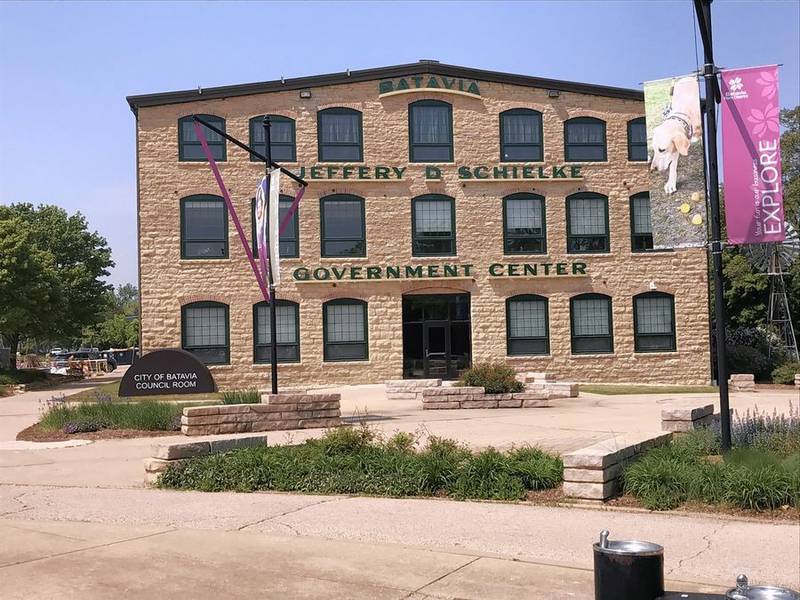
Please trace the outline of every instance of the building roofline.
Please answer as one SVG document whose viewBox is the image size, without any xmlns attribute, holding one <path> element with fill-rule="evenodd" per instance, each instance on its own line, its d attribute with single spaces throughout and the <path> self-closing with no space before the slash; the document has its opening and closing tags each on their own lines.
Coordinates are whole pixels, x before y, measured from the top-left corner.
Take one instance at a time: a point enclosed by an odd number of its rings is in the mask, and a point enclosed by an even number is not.
<svg viewBox="0 0 800 600">
<path fill-rule="evenodd" d="M 168 105 L 210 99 L 215 99 L 334 85 L 339 85 L 422 74 L 453 76 L 481 81 L 555 90 L 638 101 L 643 101 L 643 92 L 639 90 L 543 78 L 444 64 L 437 61 L 422 60 L 415 63 L 383 67 L 253 83 L 214 87 L 209 88 L 127 96 L 126 100 L 134 114 L 142 107 Z"/>
</svg>

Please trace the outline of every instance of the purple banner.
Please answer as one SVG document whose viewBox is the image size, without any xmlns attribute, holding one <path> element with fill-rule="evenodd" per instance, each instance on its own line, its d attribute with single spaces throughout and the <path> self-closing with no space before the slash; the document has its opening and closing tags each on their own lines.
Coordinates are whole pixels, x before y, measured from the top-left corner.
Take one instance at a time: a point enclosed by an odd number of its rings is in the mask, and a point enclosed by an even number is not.
<svg viewBox="0 0 800 600">
<path fill-rule="evenodd" d="M 725 207 L 728 242 L 735 245 L 785 241 L 785 236 L 781 173 L 780 137 L 778 87 L 778 67 L 770 66 L 721 71 L 722 95 L 722 135 Z"/>
</svg>

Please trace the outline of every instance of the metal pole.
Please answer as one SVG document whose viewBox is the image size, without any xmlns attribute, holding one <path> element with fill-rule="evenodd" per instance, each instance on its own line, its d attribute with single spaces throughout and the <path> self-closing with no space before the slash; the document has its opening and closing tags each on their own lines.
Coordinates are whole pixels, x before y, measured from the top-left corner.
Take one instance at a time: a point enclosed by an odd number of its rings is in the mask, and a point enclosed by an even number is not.
<svg viewBox="0 0 800 600">
<path fill-rule="evenodd" d="M 717 92 L 716 68 L 714 64 L 711 19 L 711 0 L 696 0 L 695 5 L 702 4 L 697 15 L 704 43 L 704 64 L 703 75 L 705 82 L 705 112 L 706 120 L 709 199 L 711 214 L 711 236 L 710 247 L 712 256 L 715 302 L 717 378 L 719 387 L 722 452 L 727 452 L 731 447 L 731 436 L 728 379 L 725 343 L 725 327 L 726 313 L 724 299 L 721 228 L 717 150 L 716 108 Z"/>
<path fill-rule="evenodd" d="M 268 280 L 270 297 L 269 305 L 270 311 L 270 324 L 271 350 L 270 354 L 271 362 L 271 390 L 272 394 L 278 394 L 277 349 L 276 310 L 276 295 L 273 275 L 270 261 L 268 272 L 269 282 Z M 270 215 L 270 209 L 269 180 L 271 160 L 271 134 L 270 132 L 271 124 L 269 115 L 265 115 L 263 122 L 266 160 L 265 167 L 265 174 L 267 178 L 267 188 L 265 192 L 267 215 Z M 273 224 L 268 222 L 271 231 Z M 267 247 L 270 246 L 268 242 Z"/>
</svg>

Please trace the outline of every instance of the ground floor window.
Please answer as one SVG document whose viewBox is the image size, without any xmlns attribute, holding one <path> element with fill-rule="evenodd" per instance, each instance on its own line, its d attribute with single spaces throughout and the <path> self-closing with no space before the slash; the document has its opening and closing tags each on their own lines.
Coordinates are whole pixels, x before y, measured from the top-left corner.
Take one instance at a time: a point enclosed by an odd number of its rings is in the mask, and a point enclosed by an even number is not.
<svg viewBox="0 0 800 600">
<path fill-rule="evenodd" d="M 666 293 L 648 292 L 634 297 L 635 348 L 636 352 L 676 351 L 674 310 L 674 297 Z"/>
<path fill-rule="evenodd" d="M 276 326 L 277 358 L 279 362 L 299 362 L 300 358 L 299 347 L 299 307 L 296 303 L 284 300 L 276 300 Z M 268 302 L 261 302 L 253 306 L 254 327 L 254 363 L 271 363 L 271 342 L 270 307 Z"/>
<path fill-rule="evenodd" d="M 324 361 L 363 360 L 368 360 L 368 340 L 367 303 L 363 301 L 354 299 L 337 299 L 323 303 Z"/>
<path fill-rule="evenodd" d="M 507 354 L 512 355 L 540 355 L 549 353 L 548 299 L 535 295 L 520 295 L 508 299 L 506 305 L 507 331 Z"/>
<path fill-rule="evenodd" d="M 227 305 L 216 302 L 196 302 L 182 306 L 182 348 L 196 355 L 204 364 L 228 364 L 230 355 L 229 340 L 229 314 Z"/>
<path fill-rule="evenodd" d="M 571 331 L 571 346 L 573 354 L 613 353 L 612 314 L 611 297 L 599 294 L 584 294 L 571 298 L 570 303 Z"/>
</svg>

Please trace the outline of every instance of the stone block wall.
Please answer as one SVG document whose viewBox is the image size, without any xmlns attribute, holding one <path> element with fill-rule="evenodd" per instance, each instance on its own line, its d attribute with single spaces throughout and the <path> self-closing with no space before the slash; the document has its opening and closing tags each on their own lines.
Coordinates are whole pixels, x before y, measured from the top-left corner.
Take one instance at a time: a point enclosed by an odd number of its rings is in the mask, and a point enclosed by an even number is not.
<svg viewBox="0 0 800 600">
<path fill-rule="evenodd" d="M 400 379 L 398 380 L 387 380 L 385 384 L 387 400 L 414 400 L 419 402 L 423 402 L 423 393 L 424 388 L 439 387 L 443 384 L 441 379 Z"/>
<path fill-rule="evenodd" d="M 800 373 L 796 373 L 794 376 L 794 382 L 795 386 L 800 386 Z"/>
<path fill-rule="evenodd" d="M 676 432 L 686 432 L 708 427 L 714 422 L 714 405 L 710 404 L 700 407 L 692 408 L 670 409 L 664 409 L 661 413 L 661 426 L 663 431 Z"/>
<path fill-rule="evenodd" d="M 298 394 L 282 393 L 277 395 L 263 394 L 261 404 L 248 404 L 190 407 L 184 408 L 181 423 L 181 433 L 189 436 L 299 429 L 336 427 L 341 425 L 340 402 L 340 394 Z"/>
<path fill-rule="evenodd" d="M 500 394 L 487 394 L 483 387 L 454 387 L 435 387 L 423 388 L 422 394 L 423 410 L 430 410 L 519 408 L 537 408 L 549 406 L 547 393 L 533 392 L 527 392 Z"/>
<path fill-rule="evenodd" d="M 604 501 L 619 495 L 622 490 L 622 475 L 624 468 L 640 454 L 654 447 L 664 445 L 671 439 L 672 433 L 657 433 L 617 436 L 585 448 L 563 455 L 564 471 L 563 493 L 568 497 L 586 500 Z"/>
<path fill-rule="evenodd" d="M 755 383 L 753 374 L 731 374 L 729 377 L 729 386 L 732 391 L 741 392 L 755 392 Z"/>
</svg>

